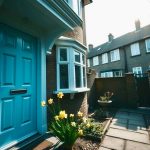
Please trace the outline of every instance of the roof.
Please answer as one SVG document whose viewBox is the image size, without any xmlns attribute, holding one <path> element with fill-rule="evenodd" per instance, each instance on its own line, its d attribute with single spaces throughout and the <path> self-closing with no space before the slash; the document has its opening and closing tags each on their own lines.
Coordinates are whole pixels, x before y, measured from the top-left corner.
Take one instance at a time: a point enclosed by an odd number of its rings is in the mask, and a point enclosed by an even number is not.
<svg viewBox="0 0 150 150">
<path fill-rule="evenodd" d="M 136 42 L 140 40 L 145 39 L 149 37 L 150 37 L 150 25 L 148 25 L 144 27 L 137 31 L 133 31 L 123 35 L 119 37 L 114 39 L 110 42 L 107 42 L 100 45 L 92 49 L 91 52 L 89 52 L 87 57 L 89 58 L 99 55 L 103 53 L 108 52 L 112 50 L 117 49 L 126 45 L 128 45 L 132 43 Z"/>
</svg>

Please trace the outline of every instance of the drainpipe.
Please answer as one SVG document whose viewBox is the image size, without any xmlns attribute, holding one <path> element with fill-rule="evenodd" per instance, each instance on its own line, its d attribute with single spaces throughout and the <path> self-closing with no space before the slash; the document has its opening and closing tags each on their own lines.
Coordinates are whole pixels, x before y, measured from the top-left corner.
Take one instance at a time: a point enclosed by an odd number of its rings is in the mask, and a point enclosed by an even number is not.
<svg viewBox="0 0 150 150">
<path fill-rule="evenodd" d="M 126 51 L 124 47 L 122 47 L 123 51 L 124 51 L 124 55 L 125 65 L 125 73 L 128 73 L 129 72 L 128 67 L 127 56 Z"/>
</svg>

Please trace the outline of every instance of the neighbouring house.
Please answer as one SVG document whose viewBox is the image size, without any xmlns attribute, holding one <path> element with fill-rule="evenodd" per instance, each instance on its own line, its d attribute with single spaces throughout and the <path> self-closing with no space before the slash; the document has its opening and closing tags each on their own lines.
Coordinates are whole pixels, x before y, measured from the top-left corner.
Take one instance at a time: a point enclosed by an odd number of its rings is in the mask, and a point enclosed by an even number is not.
<svg viewBox="0 0 150 150">
<path fill-rule="evenodd" d="M 92 1 L 90 0 L 84 0 L 78 5 L 79 0 L 27 0 L 23 1 L 19 0 L 0 0 L 0 149 L 7 149 L 37 133 L 44 134 L 47 130 L 47 111 L 46 107 L 41 107 L 41 101 L 46 101 L 47 97 L 46 92 L 46 54 L 54 53 L 54 43 L 59 44 L 59 40 L 56 40 L 63 34 L 72 30 L 77 26 L 84 27 L 84 22 L 77 11 L 81 11 L 83 7 Z M 81 52 L 85 55 L 86 46 L 74 40 L 70 40 L 66 42 L 67 44 L 67 50 L 72 49 L 77 49 L 82 57 Z M 62 68 L 57 76 L 62 73 L 58 82 L 61 82 L 60 86 L 54 91 L 58 92 L 60 87 L 67 87 L 67 84 L 65 80 L 65 73 L 66 67 L 62 66 L 60 61 L 60 68 Z M 57 53 L 61 53 L 63 60 L 66 56 L 66 51 L 61 51 L 61 47 L 65 45 L 62 43 L 60 48 L 56 45 L 57 49 Z M 49 75 L 51 76 L 55 75 L 56 66 L 52 64 L 48 68 L 52 71 Z M 68 79 L 70 84 L 75 78 L 70 71 L 72 78 Z M 72 51 L 67 51 L 67 59 L 71 61 L 69 53 Z M 83 62 L 82 64 L 78 66 L 84 66 Z M 76 67 L 77 72 L 80 70 Z M 81 8 L 80 4 L 83 4 Z M 71 67 L 68 61 L 69 67 Z"/>
<path fill-rule="evenodd" d="M 98 77 L 119 77 L 124 76 L 125 73 L 132 72 L 140 75 L 146 72 L 150 69 L 150 25 L 141 28 L 139 19 L 135 23 L 136 30 L 128 33 L 117 38 L 116 38 L 111 34 L 108 35 L 108 42 L 105 43 L 98 46 L 94 48 L 92 44 L 89 45 L 88 60 L 88 68 L 93 69 L 95 69 Z"/>
</svg>

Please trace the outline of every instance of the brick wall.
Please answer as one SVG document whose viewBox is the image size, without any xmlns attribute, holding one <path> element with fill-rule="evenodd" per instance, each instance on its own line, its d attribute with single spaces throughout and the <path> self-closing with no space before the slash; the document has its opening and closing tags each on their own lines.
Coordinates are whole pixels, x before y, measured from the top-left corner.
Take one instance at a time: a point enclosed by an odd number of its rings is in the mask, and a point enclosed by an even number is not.
<svg viewBox="0 0 150 150">
<path fill-rule="evenodd" d="M 84 35 L 83 37 L 84 33 L 83 35 L 83 29 L 82 28 L 78 26 L 79 27 L 75 27 L 73 31 L 64 33 L 63 36 L 75 39 L 76 40 L 83 44 L 85 43 L 83 42 L 84 40 L 83 39 Z"/>
</svg>

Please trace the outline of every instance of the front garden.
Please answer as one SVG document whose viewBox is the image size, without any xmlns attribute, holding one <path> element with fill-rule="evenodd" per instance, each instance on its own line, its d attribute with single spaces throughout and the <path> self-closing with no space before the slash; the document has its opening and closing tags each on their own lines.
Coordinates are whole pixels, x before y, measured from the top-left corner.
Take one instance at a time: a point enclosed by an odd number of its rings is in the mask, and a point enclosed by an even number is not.
<svg viewBox="0 0 150 150">
<path fill-rule="evenodd" d="M 100 147 L 100 143 L 111 121 L 112 116 L 114 115 L 114 111 L 106 109 L 106 105 L 104 108 L 99 106 L 99 107 L 96 111 L 92 112 L 85 117 L 82 112 L 78 111 L 77 115 L 73 113 L 69 114 L 64 110 L 62 110 L 61 105 L 61 101 L 62 103 L 64 94 L 60 92 L 60 93 L 57 94 L 57 104 L 51 97 L 48 101 L 48 105 L 44 102 L 41 103 L 43 107 L 48 107 L 51 117 L 49 118 L 52 118 L 49 123 L 49 131 L 52 135 L 56 136 L 59 140 L 59 141 L 54 147 L 59 150 L 87 150 L 96 150 Z M 107 103 L 110 99 L 102 99 L 103 103 Z M 107 98 L 108 95 L 107 95 L 103 95 Z"/>
</svg>

